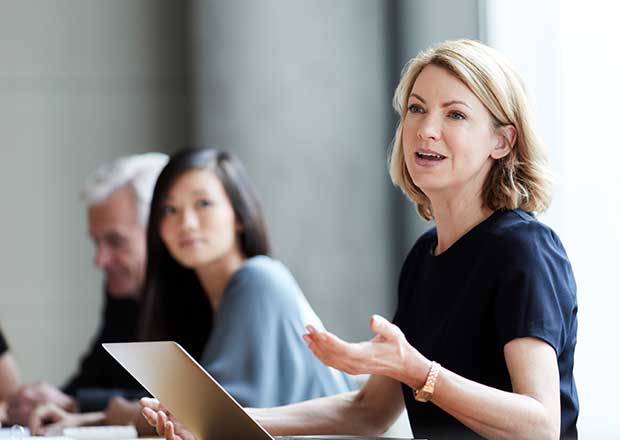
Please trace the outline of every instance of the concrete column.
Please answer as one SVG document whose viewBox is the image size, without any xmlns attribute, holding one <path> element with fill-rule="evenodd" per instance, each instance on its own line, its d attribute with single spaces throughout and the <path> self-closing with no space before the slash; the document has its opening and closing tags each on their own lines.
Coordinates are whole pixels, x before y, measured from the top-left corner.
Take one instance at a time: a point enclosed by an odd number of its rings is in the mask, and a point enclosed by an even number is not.
<svg viewBox="0 0 620 440">
<path fill-rule="evenodd" d="M 361 339 L 368 336 L 368 318 L 371 313 L 381 313 L 391 318 L 395 303 L 395 282 L 398 271 L 391 263 L 391 203 L 386 161 L 391 134 L 389 94 L 385 86 L 388 58 L 384 3 L 379 1 L 287 1 L 267 0 L 255 2 L 234 1 L 194 1 L 194 36 L 196 133 L 199 144 L 229 149 L 240 155 L 250 172 L 263 200 L 278 258 L 291 269 L 311 303 L 329 328 L 345 338 Z"/>
</svg>

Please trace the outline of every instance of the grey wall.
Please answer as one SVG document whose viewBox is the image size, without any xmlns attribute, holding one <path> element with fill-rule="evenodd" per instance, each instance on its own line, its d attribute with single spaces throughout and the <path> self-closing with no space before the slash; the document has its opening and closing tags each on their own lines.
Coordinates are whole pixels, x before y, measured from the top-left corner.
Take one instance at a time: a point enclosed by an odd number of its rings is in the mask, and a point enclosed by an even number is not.
<svg viewBox="0 0 620 440">
<path fill-rule="evenodd" d="M 423 227 L 410 203 L 391 185 L 387 171 L 387 154 L 396 121 L 390 102 L 403 63 L 428 44 L 453 37 L 477 37 L 477 1 L 402 1 L 354 0 L 288 1 L 268 0 L 256 1 L 193 1 L 193 57 L 195 65 L 194 102 L 196 137 L 199 144 L 235 150 L 244 160 L 261 193 L 276 246 L 276 255 L 289 266 L 328 327 L 345 338 L 363 339 L 369 336 L 368 317 L 375 312 L 391 317 L 395 308 L 397 276 L 404 256 Z"/>
<path fill-rule="evenodd" d="M 86 236 L 85 211 L 78 198 L 79 189 L 86 175 L 98 165 L 120 155 L 151 150 L 164 150 L 170 146 L 189 142 L 185 20 L 186 8 L 184 2 L 151 1 L 105 1 L 61 0 L 46 2 L 30 0 L 2 0 L 0 7 L 0 197 L 3 202 L 0 232 L 0 321 L 19 362 L 26 380 L 45 379 L 58 383 L 64 381 L 91 338 L 99 321 L 101 297 L 101 277 L 92 265 L 93 250 Z"/>
<path fill-rule="evenodd" d="M 276 248 L 276 256 L 284 261 L 294 273 L 309 299 L 329 327 L 345 337 L 366 335 L 367 317 L 372 312 L 392 314 L 394 269 L 388 264 L 391 238 L 388 226 L 390 206 L 386 193 L 391 190 L 385 171 L 388 130 L 389 94 L 381 85 L 386 82 L 386 40 L 383 35 L 385 18 L 380 2 L 338 1 L 271 1 L 249 2 L 238 1 L 195 1 L 194 18 L 194 57 L 196 64 L 196 116 L 197 138 L 201 144 L 231 149 L 242 157 L 262 195 Z"/>
</svg>

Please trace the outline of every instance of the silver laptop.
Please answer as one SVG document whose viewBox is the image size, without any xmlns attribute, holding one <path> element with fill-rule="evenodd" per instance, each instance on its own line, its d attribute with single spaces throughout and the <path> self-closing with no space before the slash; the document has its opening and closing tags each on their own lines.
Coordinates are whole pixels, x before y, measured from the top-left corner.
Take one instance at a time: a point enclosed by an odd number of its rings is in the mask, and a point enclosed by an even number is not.
<svg viewBox="0 0 620 440">
<path fill-rule="evenodd" d="M 255 421 L 224 389 L 216 380 L 177 343 L 168 341 L 163 342 L 107 343 L 102 345 L 143 387 L 167 407 L 171 413 L 193 433 L 197 440 L 273 440 L 274 438 Z M 372 439 L 368 437 L 343 436 L 298 436 L 294 437 L 274 437 L 280 440 L 291 439 L 303 439 L 308 440 L 317 439 Z"/>
</svg>

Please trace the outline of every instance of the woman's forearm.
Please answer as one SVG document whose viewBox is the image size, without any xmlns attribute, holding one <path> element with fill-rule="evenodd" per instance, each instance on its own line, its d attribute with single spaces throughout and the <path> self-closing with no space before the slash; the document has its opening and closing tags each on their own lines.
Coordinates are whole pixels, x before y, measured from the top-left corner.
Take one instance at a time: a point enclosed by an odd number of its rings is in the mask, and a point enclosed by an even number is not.
<svg viewBox="0 0 620 440">
<path fill-rule="evenodd" d="M 530 396 L 503 391 L 474 382 L 447 370 L 442 368 L 437 381 L 434 395 L 431 402 L 456 418 L 462 423 L 484 437 L 494 439 L 555 439 L 559 438 L 559 421 L 555 423 L 553 415 L 549 413 L 541 402 Z"/>
<path fill-rule="evenodd" d="M 312 400 L 276 408 L 260 409 L 250 409 L 250 414 L 269 432 L 273 435 L 362 435 L 374 436 L 385 432 L 402 411 L 404 405 L 400 391 L 400 384 L 386 377 L 377 377 L 373 376 L 361 390 Z"/>
<path fill-rule="evenodd" d="M 512 392 L 503 391 L 465 378 L 445 368 L 440 368 L 431 402 L 426 403 L 436 405 L 485 438 L 500 439 L 558 439 L 560 431 L 560 405 L 559 374 L 554 348 L 539 339 L 526 337 L 513 340 L 504 346 L 504 354 L 512 385 Z M 414 390 L 422 389 L 431 370 L 425 368 L 431 363 L 413 347 L 407 343 L 407 347 L 403 349 L 403 363 L 389 374 L 393 377 L 399 376 L 400 380 Z"/>
<path fill-rule="evenodd" d="M 352 392 L 308 401 L 275 408 L 257 409 L 249 409 L 251 416 L 272 435 L 308 435 L 365 433 L 363 425 L 354 415 L 356 403 L 356 392 Z"/>
<path fill-rule="evenodd" d="M 321 435 L 332 434 L 373 436 L 385 432 L 402 412 L 404 405 L 400 383 L 388 377 L 372 375 L 359 391 L 321 398 L 277 408 L 261 409 L 250 409 L 250 414 L 268 431 L 274 435 Z"/>
</svg>

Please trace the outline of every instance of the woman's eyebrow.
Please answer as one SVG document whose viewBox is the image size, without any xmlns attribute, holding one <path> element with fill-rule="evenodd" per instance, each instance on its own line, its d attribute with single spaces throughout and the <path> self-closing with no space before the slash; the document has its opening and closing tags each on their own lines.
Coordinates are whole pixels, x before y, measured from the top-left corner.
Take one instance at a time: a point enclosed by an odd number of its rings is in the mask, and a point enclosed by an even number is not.
<svg viewBox="0 0 620 440">
<path fill-rule="evenodd" d="M 420 96 L 415 93 L 412 92 L 410 95 L 411 98 L 411 96 L 415 97 L 423 103 L 426 104 L 426 101 Z"/>
<path fill-rule="evenodd" d="M 446 107 L 455 104 L 460 104 L 465 106 L 471 109 L 471 108 L 466 102 L 458 100 L 452 100 L 442 104 L 442 107 Z"/>
<path fill-rule="evenodd" d="M 470 107 L 466 102 L 458 100 L 452 100 L 442 104 L 441 107 L 447 107 L 454 104 L 460 104 L 465 106 L 471 109 L 471 105 Z M 412 92 L 410 95 L 410 97 L 412 96 L 416 98 L 424 104 L 426 104 L 426 100 L 417 94 Z"/>
</svg>

